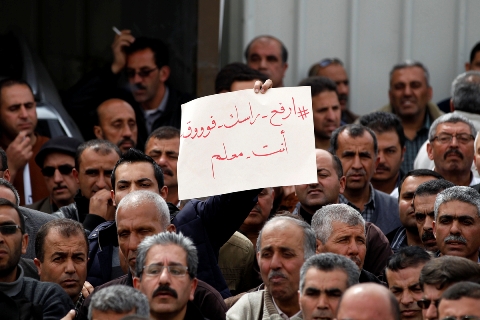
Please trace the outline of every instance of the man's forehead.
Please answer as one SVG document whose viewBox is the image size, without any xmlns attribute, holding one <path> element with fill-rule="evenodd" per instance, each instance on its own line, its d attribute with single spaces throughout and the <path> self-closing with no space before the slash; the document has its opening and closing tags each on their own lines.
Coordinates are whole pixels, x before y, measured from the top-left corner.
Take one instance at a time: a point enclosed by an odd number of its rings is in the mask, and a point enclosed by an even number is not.
<svg viewBox="0 0 480 320">
<path fill-rule="evenodd" d="M 75 232 L 70 231 L 67 235 L 66 231 L 62 232 L 62 230 L 58 227 L 53 227 L 48 230 L 48 232 L 45 237 L 45 243 L 49 244 L 45 246 L 45 250 L 46 249 L 50 248 L 56 251 L 59 251 L 52 247 L 57 246 L 66 248 L 68 247 L 72 247 L 78 244 L 81 244 L 82 249 L 86 249 L 88 252 L 88 245 L 86 242 L 85 236 L 79 230 L 75 230 Z"/>
<path fill-rule="evenodd" d="M 179 137 L 175 137 L 168 139 L 164 139 L 152 138 L 148 141 L 146 149 L 148 149 L 146 151 L 150 149 L 161 149 L 174 150 L 178 152 L 179 149 L 180 139 Z"/>
<path fill-rule="evenodd" d="M 347 145 L 350 147 L 358 144 L 359 141 L 362 140 L 362 144 L 361 142 L 362 147 L 366 147 L 369 149 L 374 149 L 374 142 L 373 138 L 370 133 L 366 130 L 360 135 L 354 137 L 351 134 L 348 130 L 348 129 L 341 132 L 338 137 L 338 143 L 339 147 L 346 147 Z"/>
<path fill-rule="evenodd" d="M 12 221 L 19 225 L 20 222 L 19 217 L 17 211 L 13 208 L 9 206 L 5 205 L 0 205 L 0 224 L 3 222 Z"/>
<path fill-rule="evenodd" d="M 256 53 L 258 54 L 257 50 L 262 49 L 271 48 L 275 48 L 275 50 L 270 50 L 270 54 L 275 54 L 273 55 L 281 56 L 281 45 L 277 40 L 270 38 L 266 37 L 262 37 L 257 39 L 251 44 L 250 49 L 249 55 Z"/>
<path fill-rule="evenodd" d="M 81 153 L 80 158 L 80 162 L 81 166 L 83 162 L 84 165 L 94 166 L 94 167 L 98 164 L 97 161 L 108 162 L 112 163 L 112 169 L 120 157 L 118 155 L 114 150 L 101 148 L 100 150 L 97 146 L 92 146 L 87 148 Z"/>
<path fill-rule="evenodd" d="M 139 50 L 128 54 L 127 59 L 127 68 L 140 68 L 156 66 L 154 52 L 149 48 L 144 48 L 146 49 Z"/>
<path fill-rule="evenodd" d="M 45 156 L 44 164 L 51 161 L 56 161 L 61 159 L 63 161 L 74 162 L 74 156 L 67 154 L 59 152 L 51 152 Z"/>
<path fill-rule="evenodd" d="M 318 76 L 322 76 L 330 78 L 335 81 L 340 81 L 341 79 L 348 80 L 348 75 L 347 77 L 346 71 L 342 65 L 338 63 L 332 63 L 327 66 L 323 68 L 319 68 L 317 74 Z"/>
<path fill-rule="evenodd" d="M 454 122 L 456 123 L 450 122 L 440 123 L 437 127 L 436 134 L 437 132 L 437 134 L 442 132 L 453 133 L 458 130 L 465 131 L 469 133 L 471 133 L 471 129 L 469 125 L 467 123 L 459 121 L 460 122 Z"/>
<path fill-rule="evenodd" d="M 154 263 L 162 264 L 166 261 L 168 263 L 178 263 L 186 266 L 187 260 L 187 254 L 185 250 L 181 247 L 175 244 L 170 244 L 164 245 L 156 244 L 151 247 L 148 251 L 146 257 L 146 265 Z"/>
<path fill-rule="evenodd" d="M 336 236 L 347 234 L 350 235 L 363 235 L 364 237 L 365 230 L 364 226 L 361 224 L 354 225 L 350 225 L 350 224 L 338 221 L 333 221 L 332 224 L 332 229 L 333 229 L 331 237 Z M 352 233 L 355 232 L 356 234 Z"/>
<path fill-rule="evenodd" d="M 0 185 L 0 198 L 3 198 L 8 200 L 15 204 L 16 203 L 16 199 L 15 195 L 12 190 L 7 187 L 3 185 Z"/>
<path fill-rule="evenodd" d="M 401 187 L 402 193 L 403 194 L 404 192 L 407 193 L 415 192 L 419 185 L 423 183 L 428 181 L 435 180 L 436 178 L 432 176 L 409 176 L 405 178 Z"/>
<path fill-rule="evenodd" d="M 128 179 L 132 178 L 136 180 L 141 179 L 148 179 L 152 181 L 156 181 L 156 180 L 152 163 L 144 161 L 139 162 L 124 162 L 118 165 L 116 169 L 115 175 L 117 180 Z"/>
<path fill-rule="evenodd" d="M 398 82 L 403 82 L 418 81 L 422 82 L 426 84 L 425 72 L 424 71 L 421 67 L 415 66 L 411 66 L 407 67 L 398 69 L 393 72 L 391 81 L 395 83 Z"/>
<path fill-rule="evenodd" d="M 0 103 L 4 102 L 4 98 L 20 98 L 29 100 L 34 103 L 34 97 L 30 89 L 26 85 L 22 84 L 14 84 L 14 85 L 3 87 L 0 92 L 0 99 L 1 97 Z"/>
</svg>

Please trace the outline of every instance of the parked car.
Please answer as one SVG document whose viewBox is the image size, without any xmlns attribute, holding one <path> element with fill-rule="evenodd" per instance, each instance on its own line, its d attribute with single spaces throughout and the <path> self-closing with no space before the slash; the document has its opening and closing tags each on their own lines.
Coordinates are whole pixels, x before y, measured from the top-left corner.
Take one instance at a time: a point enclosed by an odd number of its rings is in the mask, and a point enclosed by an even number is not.
<svg viewBox="0 0 480 320">
<path fill-rule="evenodd" d="M 0 70 L 0 79 L 9 78 L 20 78 L 26 81 L 31 86 L 37 106 L 37 114 L 38 122 L 36 130 L 40 135 L 51 137 L 62 135 L 72 136 L 82 141 L 84 140 L 77 126 L 63 106 L 57 90 L 44 65 L 37 55 L 31 50 L 24 37 L 17 31 L 13 30 L 1 35 L 0 36 Z"/>
</svg>

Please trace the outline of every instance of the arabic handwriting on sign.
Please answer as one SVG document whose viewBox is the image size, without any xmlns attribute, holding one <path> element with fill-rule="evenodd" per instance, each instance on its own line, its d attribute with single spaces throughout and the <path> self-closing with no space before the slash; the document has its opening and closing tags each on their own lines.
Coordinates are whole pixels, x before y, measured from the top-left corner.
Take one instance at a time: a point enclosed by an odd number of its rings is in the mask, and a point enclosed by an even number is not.
<svg viewBox="0 0 480 320">
<path fill-rule="evenodd" d="M 214 159 L 219 160 L 233 160 L 239 157 L 243 157 L 243 152 L 241 152 L 238 154 L 233 154 L 229 157 L 228 158 L 226 148 L 224 143 L 222 143 L 224 150 L 224 157 L 223 157 L 220 155 L 213 155 L 211 158 L 211 163 L 212 175 L 215 180 L 214 165 L 213 161 Z"/>
<path fill-rule="evenodd" d="M 282 134 L 284 143 L 279 144 L 283 147 L 278 150 L 272 151 L 274 152 L 264 153 L 256 152 L 252 151 L 252 153 L 256 156 L 264 157 L 265 156 L 269 156 L 278 153 L 283 152 L 287 152 L 288 155 L 288 150 L 284 134 L 285 133 L 283 129 L 279 132 Z M 261 148 L 263 149 L 267 149 L 269 145 L 265 145 Z"/>
<path fill-rule="evenodd" d="M 310 112 L 309 112 L 303 105 L 301 110 L 299 106 L 298 110 L 299 114 L 298 117 L 301 117 L 303 121 L 304 120 Z M 294 111 L 296 115 L 296 108 L 294 99 L 292 96 L 292 102 L 294 107 Z"/>
</svg>

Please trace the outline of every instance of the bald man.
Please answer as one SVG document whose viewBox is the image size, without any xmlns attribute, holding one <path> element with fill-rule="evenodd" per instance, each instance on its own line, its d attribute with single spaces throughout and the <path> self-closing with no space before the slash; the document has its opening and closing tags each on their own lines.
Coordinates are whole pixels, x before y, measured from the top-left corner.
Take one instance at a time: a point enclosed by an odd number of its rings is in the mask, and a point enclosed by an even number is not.
<svg viewBox="0 0 480 320">
<path fill-rule="evenodd" d="M 337 319 L 375 320 L 400 320 L 400 315 L 398 303 L 392 293 L 385 287 L 381 285 L 373 283 L 364 283 L 350 287 L 343 295 L 339 304 L 337 314 Z"/>
<path fill-rule="evenodd" d="M 135 113 L 131 105 L 125 101 L 120 99 L 109 99 L 100 104 L 97 108 L 98 125 L 94 125 L 94 133 L 97 138 L 107 140 L 117 145 L 123 154 L 125 152 L 130 148 L 135 148 L 137 143 L 137 126 Z"/>
</svg>

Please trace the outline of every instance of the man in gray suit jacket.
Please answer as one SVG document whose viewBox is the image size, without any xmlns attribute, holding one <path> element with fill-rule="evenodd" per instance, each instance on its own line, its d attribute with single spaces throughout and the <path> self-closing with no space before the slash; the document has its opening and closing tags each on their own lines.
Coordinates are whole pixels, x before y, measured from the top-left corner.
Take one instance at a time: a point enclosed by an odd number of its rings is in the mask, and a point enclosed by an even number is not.
<svg viewBox="0 0 480 320">
<path fill-rule="evenodd" d="M 25 233 L 28 234 L 28 244 L 27 248 L 26 253 L 22 255 L 23 258 L 34 259 L 35 257 L 35 239 L 37 232 L 42 225 L 49 221 L 57 218 L 57 217 L 38 211 L 31 209 L 23 207 L 19 207 L 19 208 L 25 219 Z M 19 204 L 19 196 L 17 191 L 10 182 L 0 177 L 0 198 L 4 198 L 8 200 L 17 205 Z"/>
</svg>

